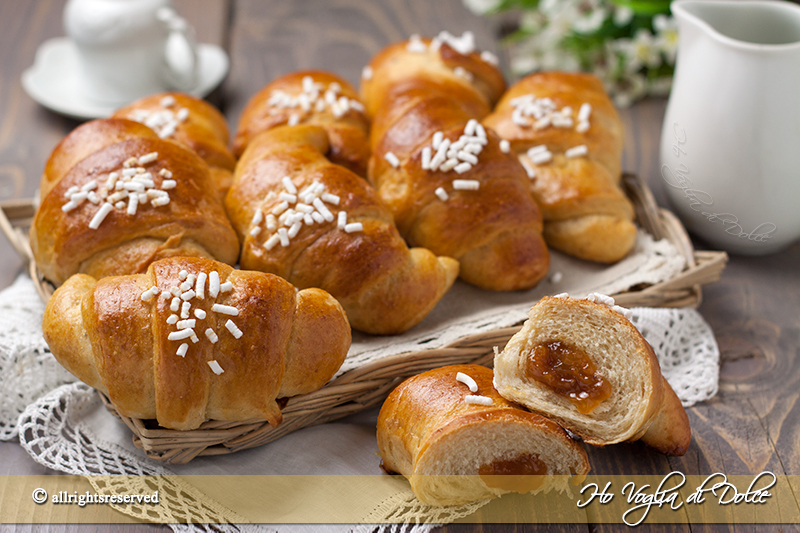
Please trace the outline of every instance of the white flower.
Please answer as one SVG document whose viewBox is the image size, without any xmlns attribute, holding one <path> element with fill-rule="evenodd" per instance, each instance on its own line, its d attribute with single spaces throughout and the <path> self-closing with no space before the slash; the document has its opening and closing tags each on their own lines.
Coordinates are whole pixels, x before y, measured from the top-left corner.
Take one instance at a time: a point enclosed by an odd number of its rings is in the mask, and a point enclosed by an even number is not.
<svg viewBox="0 0 800 533">
<path fill-rule="evenodd" d="M 572 28 L 579 33 L 591 34 L 600 29 L 607 16 L 607 11 L 601 7 L 595 7 L 583 12 L 578 18 L 576 18 L 573 22 Z"/>
<path fill-rule="evenodd" d="M 532 37 L 518 44 L 511 49 L 510 65 L 512 72 L 516 75 L 521 75 L 540 70 L 578 70 L 579 65 L 576 57 L 559 47 L 560 36 L 555 36 L 553 32 L 546 31 Z"/>
<path fill-rule="evenodd" d="M 634 15 L 634 11 L 630 7 L 626 6 L 616 6 L 613 17 L 613 21 L 616 26 L 621 27 L 625 26 L 630 23 Z"/>
<path fill-rule="evenodd" d="M 547 27 L 545 31 L 549 30 L 556 34 L 563 36 L 568 35 L 572 30 L 574 22 L 580 17 L 580 12 L 574 2 L 568 1 L 559 2 L 559 9 L 552 9 L 548 11 L 542 10 L 547 16 Z"/>
<path fill-rule="evenodd" d="M 614 43 L 618 49 L 626 58 L 627 62 L 626 66 L 627 70 L 634 72 L 639 70 L 644 66 L 651 68 L 658 67 L 661 62 L 660 49 L 656 46 L 654 37 L 652 33 L 642 27 L 636 33 L 633 39 L 619 39 Z"/>
<path fill-rule="evenodd" d="M 543 13 L 549 17 L 555 17 L 565 15 L 569 15 L 570 12 L 575 10 L 575 0 L 541 0 L 538 5 L 538 9 Z"/>
<path fill-rule="evenodd" d="M 463 0 L 463 4 L 471 11 L 476 14 L 480 15 L 484 15 L 494 10 L 501 2 L 501 0 Z"/>
<path fill-rule="evenodd" d="M 674 64 L 678 46 L 678 32 L 677 23 L 674 18 L 659 14 L 654 17 L 653 22 L 653 26 L 657 33 L 655 43 L 659 50 L 665 54 L 669 64 Z"/>
</svg>

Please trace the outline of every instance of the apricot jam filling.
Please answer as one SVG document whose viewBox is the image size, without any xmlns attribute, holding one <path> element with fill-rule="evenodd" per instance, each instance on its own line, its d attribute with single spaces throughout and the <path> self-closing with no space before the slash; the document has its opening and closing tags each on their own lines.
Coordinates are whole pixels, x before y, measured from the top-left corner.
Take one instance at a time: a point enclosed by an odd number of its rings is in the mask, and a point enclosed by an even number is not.
<svg viewBox="0 0 800 533">
<path fill-rule="evenodd" d="M 536 345 L 529 355 L 525 367 L 525 373 L 526 377 L 547 386 L 557 394 L 569 400 L 583 414 L 589 414 L 601 403 L 611 395 L 611 386 L 605 378 L 598 373 L 596 367 L 585 352 L 577 348 L 557 340 Z"/>
<path fill-rule="evenodd" d="M 479 468 L 479 474 L 481 479 L 488 487 L 517 492 L 524 494 L 541 487 L 544 482 L 547 471 L 547 465 L 536 456 L 531 454 L 523 454 L 514 459 L 494 461 Z"/>
</svg>

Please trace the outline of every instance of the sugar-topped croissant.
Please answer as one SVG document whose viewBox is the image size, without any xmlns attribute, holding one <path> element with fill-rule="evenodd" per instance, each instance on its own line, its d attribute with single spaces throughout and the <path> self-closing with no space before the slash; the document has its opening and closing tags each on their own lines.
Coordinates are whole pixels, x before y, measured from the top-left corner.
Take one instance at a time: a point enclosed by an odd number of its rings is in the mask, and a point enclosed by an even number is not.
<svg viewBox="0 0 800 533">
<path fill-rule="evenodd" d="M 227 192 L 231 182 L 236 159 L 228 148 L 229 132 L 224 116 L 214 106 L 203 100 L 184 93 L 176 92 L 169 92 L 151 95 L 140 99 L 116 111 L 112 117 L 134 120 L 151 128 L 161 138 L 175 141 L 193 150 L 208 164 L 213 179 L 219 187 L 221 197 Z"/>
<path fill-rule="evenodd" d="M 389 472 L 400 473 L 408 479 L 417 498 L 424 503 L 435 505 L 457 505 L 498 496 L 511 492 L 523 493 L 565 489 L 570 475 L 577 474 L 575 481 L 582 480 L 589 471 L 589 462 L 581 444 L 571 439 L 561 427 L 546 418 L 525 410 L 501 397 L 492 385 L 492 370 L 476 365 L 454 365 L 431 370 L 406 380 L 393 391 L 382 406 L 378 419 L 377 436 L 383 468 Z"/>
<path fill-rule="evenodd" d="M 144 272 L 148 265 L 159 258 L 184 255 L 206 257 L 234 265 L 238 256 L 238 239 L 228 220 L 206 163 L 193 152 L 176 143 L 160 139 L 152 130 L 136 122 L 120 119 L 92 121 L 77 128 L 56 147 L 45 169 L 40 188 L 42 197 L 30 231 L 30 242 L 37 263 L 44 276 L 58 285 L 79 271 L 96 277 Z"/>
<path fill-rule="evenodd" d="M 457 275 L 459 263 L 447 257 L 437 257 L 428 250 L 420 248 L 409 249 L 394 226 L 391 215 L 367 182 L 344 167 L 334 164 L 326 158 L 330 148 L 329 136 L 323 128 L 311 125 L 282 126 L 266 131 L 253 139 L 237 165 L 234 182 L 226 199 L 227 212 L 243 243 L 240 261 L 242 267 L 277 274 L 299 287 L 320 287 L 338 299 L 346 311 L 351 324 L 355 329 L 374 334 L 391 334 L 403 332 L 421 321 L 449 289 Z"/>
<path fill-rule="evenodd" d="M 503 351 L 494 357 L 495 387 L 505 397 L 557 422 L 591 444 L 604 445 L 639 439 L 660 452 L 671 455 L 683 455 L 690 445 L 691 433 L 688 417 L 678 398 L 661 373 L 659 363 L 652 348 L 631 322 L 623 315 L 628 311 L 615 306 L 611 297 L 594 294 L 587 299 L 573 299 L 562 295 L 544 298 L 533 306 L 522 329 L 510 339 Z"/>
<path fill-rule="evenodd" d="M 604 263 L 615 262 L 623 258 L 634 246 L 636 231 L 633 221 L 633 207 L 619 186 L 623 131 L 621 122 L 599 79 L 589 74 L 558 72 L 546 72 L 529 75 L 513 85 L 503 96 L 493 113 L 482 121 L 509 142 L 512 150 L 518 154 L 529 175 L 530 188 L 544 215 L 544 236 L 549 246 L 579 258 Z"/>
<path fill-rule="evenodd" d="M 170 258 L 154 262 L 144 274 L 97 279 L 78 273 L 61 286 L 47 303 L 43 324 L 44 335 L 56 359 L 76 377 L 105 393 L 123 416 L 157 420 L 162 427 L 180 430 L 196 429 L 206 419 L 237 421 L 266 418 L 273 426 L 282 421 L 277 399 L 318 390 L 337 372 L 350 346 L 350 329 L 340 305 L 324 291 L 313 289 L 299 291 L 280 277 L 258 272 L 235 270 L 225 264 L 201 258 Z"/>
<path fill-rule="evenodd" d="M 492 56 L 478 53 L 469 34 L 459 38 L 444 34 L 434 39 L 417 38 L 389 46 L 374 57 L 362 76 L 362 95 L 373 120 L 371 135 L 372 152 L 368 176 L 391 211 L 402 235 L 412 245 L 425 247 L 438 254 L 455 258 L 461 263 L 461 278 L 479 287 L 492 290 L 530 289 L 544 277 L 549 267 L 549 255 L 542 237 L 542 217 L 529 191 L 528 177 L 516 157 L 494 132 L 479 123 L 503 91 L 505 84 Z"/>
<path fill-rule="evenodd" d="M 241 116 L 233 147 L 236 156 L 241 156 L 247 145 L 258 133 L 282 125 L 312 124 L 324 128 L 328 134 L 330 147 L 328 158 L 334 163 L 344 166 L 360 176 L 365 177 L 369 158 L 369 124 L 363 104 L 359 101 L 355 89 L 343 78 L 325 71 L 302 71 L 288 74 L 274 80 L 250 99 Z"/>
</svg>

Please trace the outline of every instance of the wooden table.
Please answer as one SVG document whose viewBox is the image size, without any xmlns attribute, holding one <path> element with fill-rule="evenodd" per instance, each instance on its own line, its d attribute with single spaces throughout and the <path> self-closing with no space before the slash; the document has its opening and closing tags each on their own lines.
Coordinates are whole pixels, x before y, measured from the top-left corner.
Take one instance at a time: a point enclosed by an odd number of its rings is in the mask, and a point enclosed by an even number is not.
<svg viewBox="0 0 800 533">
<path fill-rule="evenodd" d="M 694 435 L 690 449 L 684 457 L 667 458 L 636 444 L 589 450 L 593 472 L 601 474 L 665 474 L 676 469 L 688 474 L 756 474 L 764 470 L 800 476 L 800 251 L 800 242 L 782 252 L 765 258 L 732 257 L 721 281 L 705 288 L 701 311 L 716 333 L 722 355 L 719 395 L 688 410 Z M 231 54 L 232 70 L 224 84 L 210 99 L 224 111 L 233 129 L 248 98 L 270 80 L 289 71 L 310 68 L 329 68 L 357 83 L 362 66 L 383 46 L 416 33 L 431 35 L 443 29 L 456 33 L 473 30 L 482 49 L 495 49 L 492 24 L 469 13 L 458 0 L 331 0 L 272 1 L 246 0 L 176 0 L 177 9 L 196 27 L 199 41 L 222 44 Z M 44 110 L 24 93 L 19 81 L 22 71 L 32 64 L 37 46 L 47 39 L 63 35 L 61 24 L 63 0 L 18 2 L 0 1 L 0 200 L 27 198 L 34 194 L 43 165 L 55 144 L 79 123 Z M 666 205 L 657 157 L 665 100 L 648 100 L 622 112 L 627 134 L 623 168 L 646 177 L 661 205 Z M 47 473 L 45 469 L 34 463 L 16 443 L 0 443 L 0 474 Z M 23 266 L 9 244 L 0 237 L 0 288 L 9 285 Z M 691 525 L 691 531 L 777 531 L 776 526 Z M 447 526 L 448 531 L 548 529 L 523 525 L 515 526 Z M 609 531 L 623 526 L 573 525 L 554 527 L 560 531 Z M 662 531 L 685 530 L 687 526 L 644 526 L 645 530 Z M 49 526 L 48 531 L 79 530 L 77 526 Z M 164 529 L 160 526 L 134 526 L 135 531 Z M 780 531 L 800 531 L 796 525 L 783 526 Z"/>
</svg>

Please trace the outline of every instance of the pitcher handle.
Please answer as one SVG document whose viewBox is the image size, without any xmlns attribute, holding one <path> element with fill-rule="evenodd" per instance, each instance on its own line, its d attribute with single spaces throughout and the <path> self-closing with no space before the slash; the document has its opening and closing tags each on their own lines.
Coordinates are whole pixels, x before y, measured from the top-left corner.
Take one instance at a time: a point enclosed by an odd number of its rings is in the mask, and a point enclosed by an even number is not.
<svg viewBox="0 0 800 533">
<path fill-rule="evenodd" d="M 157 13 L 158 19 L 165 24 L 169 32 L 164 51 L 163 60 L 163 75 L 165 83 L 172 89 L 183 91 L 190 91 L 198 86 L 200 63 L 194 29 L 185 19 L 181 17 L 170 7 L 163 7 Z"/>
</svg>

